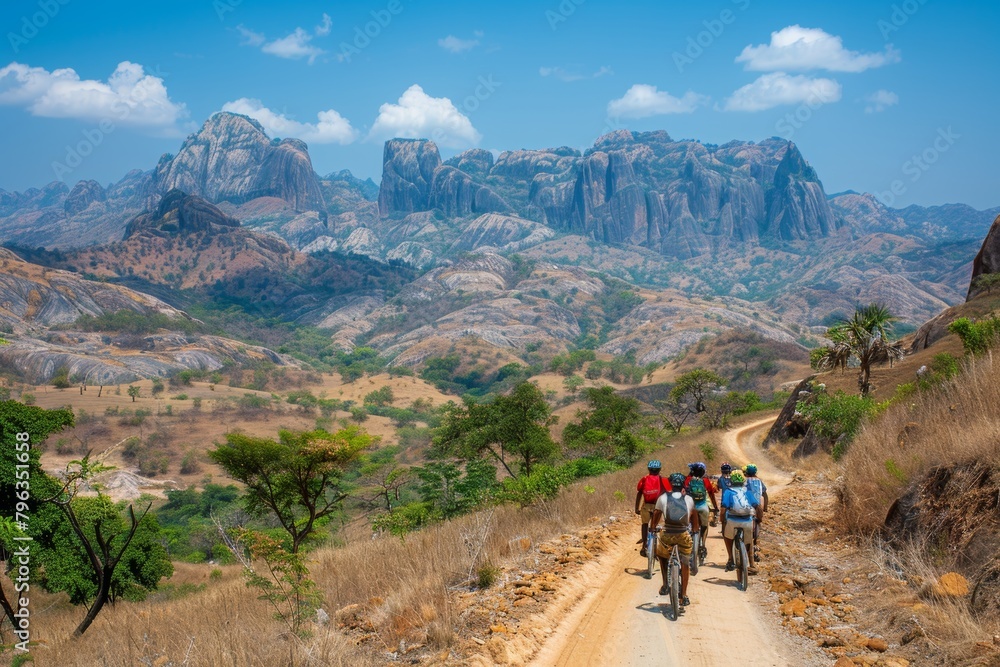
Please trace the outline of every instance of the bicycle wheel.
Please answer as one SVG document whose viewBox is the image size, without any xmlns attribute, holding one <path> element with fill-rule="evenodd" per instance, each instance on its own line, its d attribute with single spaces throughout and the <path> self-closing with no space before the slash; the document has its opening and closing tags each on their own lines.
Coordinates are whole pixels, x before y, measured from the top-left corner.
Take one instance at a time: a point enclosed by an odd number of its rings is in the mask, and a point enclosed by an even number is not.
<svg viewBox="0 0 1000 667">
<path fill-rule="evenodd" d="M 745 542 L 741 531 L 736 535 L 739 542 L 738 547 L 734 554 L 739 553 L 739 562 L 737 565 L 737 573 L 739 586 L 740 590 L 745 592 L 747 590 L 749 581 L 748 574 L 748 566 L 749 560 Z"/>
<path fill-rule="evenodd" d="M 701 561 L 700 556 L 701 548 L 701 539 L 699 533 L 694 533 L 692 536 L 692 552 L 690 558 L 690 564 L 691 574 L 697 575 L 699 567 Z"/>
<path fill-rule="evenodd" d="M 646 547 L 647 549 L 647 556 L 648 560 L 646 578 L 648 579 L 652 579 L 656 561 L 656 534 L 650 531 L 648 538 Z"/>
<path fill-rule="evenodd" d="M 678 620 L 680 609 L 680 587 L 681 583 L 680 564 L 679 559 L 675 551 L 669 565 L 670 581 L 670 586 L 669 590 L 670 596 L 672 615 L 673 620 Z"/>
<path fill-rule="evenodd" d="M 701 537 L 698 552 L 698 560 L 699 566 L 704 566 L 708 553 L 706 543 L 708 528 L 703 528 L 701 532 Z"/>
</svg>

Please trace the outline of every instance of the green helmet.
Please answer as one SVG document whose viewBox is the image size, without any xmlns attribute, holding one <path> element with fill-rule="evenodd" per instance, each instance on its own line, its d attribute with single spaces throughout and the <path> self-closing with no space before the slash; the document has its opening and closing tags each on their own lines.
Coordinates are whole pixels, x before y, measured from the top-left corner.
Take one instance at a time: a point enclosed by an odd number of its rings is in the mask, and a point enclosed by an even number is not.
<svg viewBox="0 0 1000 667">
<path fill-rule="evenodd" d="M 738 486 L 745 483 L 745 478 L 743 473 L 739 470 L 734 470 L 729 478 L 732 485 Z"/>
<path fill-rule="evenodd" d="M 677 472 L 670 474 L 668 479 L 674 491 L 678 491 L 682 489 L 686 478 L 684 474 Z"/>
<path fill-rule="evenodd" d="M 647 465 L 647 469 L 651 471 L 657 471 L 662 469 L 662 463 L 658 460 L 650 460 Z"/>
</svg>

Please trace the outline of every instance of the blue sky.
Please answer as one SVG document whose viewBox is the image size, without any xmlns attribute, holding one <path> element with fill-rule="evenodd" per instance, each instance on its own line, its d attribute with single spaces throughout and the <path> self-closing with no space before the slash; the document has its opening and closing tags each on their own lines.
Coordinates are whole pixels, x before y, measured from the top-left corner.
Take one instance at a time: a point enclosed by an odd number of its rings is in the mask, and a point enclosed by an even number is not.
<svg viewBox="0 0 1000 667">
<path fill-rule="evenodd" d="M 744 0 L 617 2 L 593 0 L 488 3 L 395 1 L 274 3 L 261 0 L 170 0 L 130 1 L 38 0 L 5 3 L 0 12 L 0 113 L 1 189 L 20 190 L 61 178 L 71 184 L 84 177 L 113 182 L 133 168 L 152 169 L 162 152 L 175 152 L 185 135 L 218 110 L 229 108 L 257 115 L 274 134 L 305 137 L 319 174 L 347 168 L 361 176 L 381 177 L 382 139 L 399 133 L 435 137 L 447 156 L 472 145 L 497 150 L 567 145 L 583 149 L 608 129 L 666 130 L 673 136 L 713 143 L 781 136 L 794 140 L 817 170 L 828 192 L 853 189 L 877 193 L 894 205 L 964 202 L 982 208 L 1000 204 L 1000 174 L 994 165 L 1000 146 L 994 111 L 1000 102 L 994 74 L 1000 64 L 1000 8 L 995 3 L 918 0 L 819 2 Z M 82 144 L 87 155 L 69 155 Z"/>
</svg>

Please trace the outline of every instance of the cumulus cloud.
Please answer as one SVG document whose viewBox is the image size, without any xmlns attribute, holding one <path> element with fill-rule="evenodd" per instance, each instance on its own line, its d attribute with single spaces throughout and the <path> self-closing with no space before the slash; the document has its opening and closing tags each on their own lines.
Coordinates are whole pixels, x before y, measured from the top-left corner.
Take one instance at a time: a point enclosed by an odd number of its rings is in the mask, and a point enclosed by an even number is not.
<svg viewBox="0 0 1000 667">
<path fill-rule="evenodd" d="M 313 63 L 317 57 L 327 52 L 312 43 L 314 36 L 327 36 L 332 30 L 332 18 L 327 14 L 323 12 L 321 22 L 312 32 L 297 26 L 293 32 L 283 37 L 269 41 L 265 34 L 257 32 L 242 25 L 237 25 L 236 29 L 242 37 L 241 45 L 259 48 L 264 53 L 287 59 L 307 59 L 309 64 Z"/>
<path fill-rule="evenodd" d="M 822 78 L 813 78 L 802 75 L 791 76 L 783 72 L 775 72 L 761 76 L 753 82 L 738 89 L 727 99 L 724 108 L 728 111 L 760 111 L 783 105 L 805 103 L 815 106 L 840 101 L 842 93 L 842 87 L 836 80 Z"/>
<path fill-rule="evenodd" d="M 899 98 L 896 93 L 881 89 L 865 97 L 866 106 L 865 113 L 878 113 L 883 111 L 889 107 L 898 104 Z"/>
<path fill-rule="evenodd" d="M 378 140 L 396 137 L 405 138 L 431 138 L 443 146 L 451 148 L 465 148 L 477 144 L 482 136 L 473 126 L 469 118 L 460 112 L 449 98 L 435 98 L 427 95 L 419 85 L 414 84 L 403 93 L 395 104 L 389 103 L 382 104 L 377 117 L 369 133 L 369 139 Z"/>
<path fill-rule="evenodd" d="M 635 84 L 620 98 L 609 102 L 607 108 L 608 116 L 612 118 L 642 118 L 659 115 L 685 113 L 690 113 L 709 100 L 706 96 L 689 91 L 679 98 L 671 95 L 666 91 L 659 91 L 656 86 L 645 84 Z"/>
<path fill-rule="evenodd" d="M 288 59 L 295 59 L 308 58 L 309 65 L 313 63 L 316 57 L 323 54 L 323 50 L 311 44 L 312 35 L 301 28 L 296 28 L 294 32 L 282 38 L 264 44 L 261 48 L 262 52 Z"/>
<path fill-rule="evenodd" d="M 900 61 L 900 53 L 888 44 L 884 52 L 864 53 L 849 50 L 844 47 L 842 38 L 825 32 L 821 29 L 805 28 L 798 25 L 793 25 L 771 33 L 770 44 L 747 45 L 735 61 L 745 63 L 745 69 L 753 71 L 789 71 L 824 70 L 842 72 L 859 72 Z"/>
<path fill-rule="evenodd" d="M 472 49 L 480 44 L 479 38 L 484 34 L 480 31 L 475 31 L 475 38 L 469 39 L 463 39 L 450 34 L 444 38 L 438 39 L 437 43 L 442 48 L 452 53 L 461 53 Z"/>
<path fill-rule="evenodd" d="M 576 70 L 557 66 L 553 67 L 539 67 L 539 74 L 543 77 L 552 77 L 567 82 L 572 82 L 587 79 L 598 78 L 607 75 L 613 74 L 613 70 L 607 66 L 602 66 L 597 70 L 590 74 L 583 74 Z"/>
<path fill-rule="evenodd" d="M 176 103 L 170 99 L 162 78 L 146 73 L 141 65 L 123 60 L 106 81 L 83 79 L 72 68 L 58 69 L 51 71 L 14 62 L 0 69 L 0 105 L 23 107 L 34 116 L 91 120 L 107 120 L 124 125 L 141 127 L 169 133 L 179 129 L 179 123 L 189 116 L 185 105 Z"/>
<path fill-rule="evenodd" d="M 347 119 L 343 118 L 337 111 L 331 109 L 317 113 L 318 122 L 314 123 L 305 123 L 293 120 L 282 114 L 265 107 L 259 99 L 241 98 L 224 104 L 221 110 L 246 115 L 257 120 L 271 137 L 286 137 L 297 138 L 312 144 L 323 144 L 330 143 L 347 144 L 353 142 L 359 135 Z"/>
</svg>

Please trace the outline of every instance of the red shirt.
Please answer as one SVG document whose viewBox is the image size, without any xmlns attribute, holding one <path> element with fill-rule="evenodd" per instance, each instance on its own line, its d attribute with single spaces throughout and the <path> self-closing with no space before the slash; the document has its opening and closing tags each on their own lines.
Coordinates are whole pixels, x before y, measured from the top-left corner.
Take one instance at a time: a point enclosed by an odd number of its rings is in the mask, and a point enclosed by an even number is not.
<svg viewBox="0 0 1000 667">
<path fill-rule="evenodd" d="M 637 492 L 643 492 L 644 502 L 649 503 L 655 502 L 666 489 L 666 483 L 661 475 L 648 475 L 641 478 L 637 485 Z M 654 496 L 651 501 L 648 497 Z"/>
</svg>

